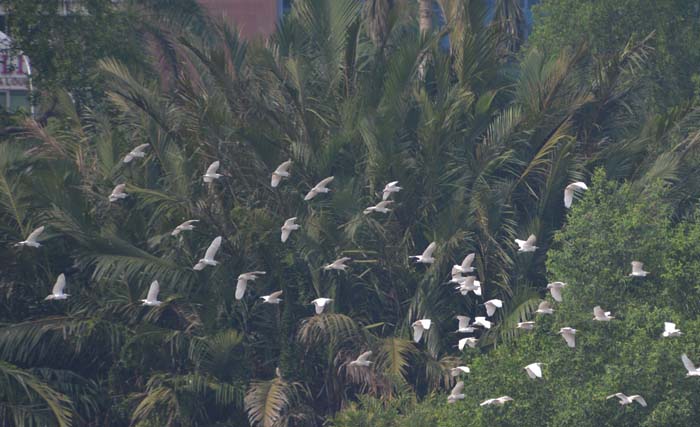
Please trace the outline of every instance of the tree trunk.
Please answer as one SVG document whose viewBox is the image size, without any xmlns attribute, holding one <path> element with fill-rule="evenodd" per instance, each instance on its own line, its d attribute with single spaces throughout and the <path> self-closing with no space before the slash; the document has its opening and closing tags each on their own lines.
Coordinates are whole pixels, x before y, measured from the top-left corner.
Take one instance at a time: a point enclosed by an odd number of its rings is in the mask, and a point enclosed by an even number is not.
<svg viewBox="0 0 700 427">
<path fill-rule="evenodd" d="M 432 29 L 432 0 L 419 0 L 419 26 L 421 34 L 425 34 L 429 33 Z"/>
</svg>

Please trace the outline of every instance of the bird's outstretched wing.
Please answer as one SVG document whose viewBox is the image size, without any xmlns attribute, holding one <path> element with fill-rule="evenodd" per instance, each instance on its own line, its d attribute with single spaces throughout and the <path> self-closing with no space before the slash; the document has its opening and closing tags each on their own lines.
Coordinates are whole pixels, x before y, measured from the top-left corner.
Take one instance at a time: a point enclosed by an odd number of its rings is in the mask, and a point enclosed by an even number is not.
<svg viewBox="0 0 700 427">
<path fill-rule="evenodd" d="M 54 285 L 52 290 L 52 294 L 57 295 L 62 294 L 66 284 L 66 281 L 65 276 L 62 272 L 58 277 Z"/>
<path fill-rule="evenodd" d="M 29 234 L 29 236 L 25 239 L 28 241 L 36 241 L 36 240 L 39 236 L 43 232 L 45 228 L 44 226 L 40 226 Z"/>
<path fill-rule="evenodd" d="M 212 242 L 208 248 L 205 253 L 205 259 L 212 260 L 215 256 L 219 249 L 221 244 L 222 238 L 221 236 L 217 236 Z"/>
<path fill-rule="evenodd" d="M 156 279 L 151 283 L 146 299 L 149 301 L 156 301 L 158 297 L 159 291 L 159 283 Z"/>
<path fill-rule="evenodd" d="M 207 168 L 206 173 L 207 175 L 211 175 L 216 173 L 220 165 L 220 163 L 218 160 L 214 162 L 210 164 L 211 165 Z"/>
<path fill-rule="evenodd" d="M 685 367 L 688 372 L 693 372 L 697 370 L 696 366 L 693 363 L 688 357 L 686 354 L 682 354 L 681 359 Z"/>
<path fill-rule="evenodd" d="M 428 245 L 428 246 L 424 251 L 422 254 L 423 257 L 432 257 L 432 255 L 436 248 L 436 242 L 433 242 Z"/>
</svg>

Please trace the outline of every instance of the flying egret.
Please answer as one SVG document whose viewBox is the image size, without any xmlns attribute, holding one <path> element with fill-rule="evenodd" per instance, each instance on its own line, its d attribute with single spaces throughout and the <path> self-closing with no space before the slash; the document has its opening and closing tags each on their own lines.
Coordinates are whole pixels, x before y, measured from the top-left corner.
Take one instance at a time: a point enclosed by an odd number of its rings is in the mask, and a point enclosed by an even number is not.
<svg viewBox="0 0 700 427">
<path fill-rule="evenodd" d="M 456 366 L 458 367 L 451 368 L 450 373 L 452 377 L 458 376 L 462 374 L 470 373 L 470 368 L 466 366 Z"/>
<path fill-rule="evenodd" d="M 260 275 L 264 275 L 267 273 L 264 271 L 253 271 L 245 273 L 239 275 L 237 279 L 237 283 L 235 293 L 235 299 L 238 300 L 242 299 L 244 297 L 248 282 L 256 280 Z"/>
<path fill-rule="evenodd" d="M 554 310 L 552 309 L 551 304 L 547 301 L 541 301 L 539 305 L 537 311 L 536 309 L 535 313 L 542 314 L 553 314 Z"/>
<path fill-rule="evenodd" d="M 58 277 L 52 289 L 52 293 L 45 298 L 45 300 L 63 300 L 67 299 L 70 295 L 68 294 L 64 294 L 64 290 L 66 283 L 65 275 L 62 272 Z"/>
<path fill-rule="evenodd" d="M 276 188 L 283 178 L 287 178 L 290 176 L 289 169 L 293 163 L 291 159 L 280 164 L 273 172 L 271 178 L 271 187 Z"/>
<path fill-rule="evenodd" d="M 488 317 L 492 317 L 495 312 L 497 308 L 502 308 L 503 306 L 503 301 L 499 299 L 492 299 L 485 302 L 484 305 L 486 307 L 487 315 Z"/>
<path fill-rule="evenodd" d="M 632 273 L 629 274 L 629 276 L 636 277 L 643 277 L 648 276 L 649 272 L 643 270 L 643 263 L 638 261 L 633 261 L 631 262 L 632 268 Z"/>
<path fill-rule="evenodd" d="M 553 282 L 548 284 L 546 288 L 550 291 L 551 294 L 555 301 L 559 302 L 563 302 L 561 291 L 563 287 L 567 286 L 567 284 L 562 282 Z"/>
<path fill-rule="evenodd" d="M 14 245 L 17 246 L 27 246 L 37 248 L 39 248 L 41 245 L 37 240 L 43 232 L 45 228 L 44 226 L 40 226 L 30 233 L 25 240 L 19 242 Z"/>
<path fill-rule="evenodd" d="M 431 326 L 431 319 L 420 319 L 415 321 L 412 325 L 413 331 L 413 336 L 414 342 L 418 343 L 423 335 L 424 330 L 429 330 Z"/>
<path fill-rule="evenodd" d="M 688 377 L 695 376 L 700 376 L 700 369 L 696 367 L 686 354 L 682 354 L 681 358 L 684 365 L 687 371 L 688 371 L 686 376 Z"/>
<path fill-rule="evenodd" d="M 141 300 L 144 306 L 158 306 L 162 304 L 162 302 L 158 300 L 159 288 L 159 282 L 155 279 L 150 285 L 147 295 L 146 299 Z"/>
<path fill-rule="evenodd" d="M 460 265 L 454 265 L 452 268 L 452 274 L 454 275 L 455 272 L 465 273 L 471 273 L 476 269 L 472 265 L 475 258 L 475 253 L 470 253 L 465 257 Z"/>
<path fill-rule="evenodd" d="M 302 227 L 300 225 L 295 223 L 297 217 L 293 217 L 286 220 L 281 228 L 281 242 L 286 242 L 290 235 L 292 231 L 300 229 Z"/>
<path fill-rule="evenodd" d="M 435 260 L 433 254 L 437 246 L 436 242 L 431 242 L 421 255 L 408 256 L 411 259 L 415 258 L 417 263 L 432 264 Z"/>
<path fill-rule="evenodd" d="M 575 346 L 575 335 L 577 331 L 576 329 L 569 327 L 562 327 L 558 333 L 559 334 L 561 334 L 564 339 L 569 347 L 574 348 Z"/>
<path fill-rule="evenodd" d="M 307 201 L 312 199 L 319 194 L 323 193 L 327 193 L 331 191 L 327 186 L 334 179 L 333 175 L 322 180 L 317 184 L 308 192 L 304 198 Z"/>
<path fill-rule="evenodd" d="M 176 236 L 178 235 L 183 231 L 190 231 L 194 229 L 194 223 L 199 222 L 199 220 L 189 220 L 182 223 L 175 228 L 171 233 L 172 236 Z"/>
<path fill-rule="evenodd" d="M 478 339 L 473 337 L 469 337 L 467 338 L 463 338 L 458 341 L 458 348 L 461 352 L 464 349 L 465 345 L 471 347 L 469 348 L 474 348 L 476 347 L 478 343 Z"/>
<path fill-rule="evenodd" d="M 471 333 L 475 331 L 475 329 L 474 328 L 469 326 L 470 317 L 461 315 L 458 315 L 454 317 L 458 320 L 458 329 L 454 332 L 459 333 Z"/>
<path fill-rule="evenodd" d="M 457 400 L 461 400 L 465 398 L 465 396 L 463 392 L 464 386 L 464 382 L 462 381 L 458 381 L 448 396 L 448 403 L 451 404 L 456 403 Z"/>
<path fill-rule="evenodd" d="M 600 306 L 595 306 L 593 309 L 594 316 L 593 320 L 600 321 L 609 321 L 616 318 L 613 316 L 611 316 L 611 312 L 607 311 L 607 312 L 603 310 Z"/>
<path fill-rule="evenodd" d="M 606 399 L 618 398 L 620 405 L 627 405 L 632 403 L 635 401 L 643 407 L 647 407 L 647 404 L 643 397 L 639 395 L 635 395 L 627 396 L 622 393 L 617 393 L 606 397 Z"/>
<path fill-rule="evenodd" d="M 571 207 L 573 199 L 574 193 L 577 190 L 588 190 L 588 186 L 583 182 L 575 182 L 570 184 L 565 187 L 564 196 L 564 204 L 567 209 Z"/>
<path fill-rule="evenodd" d="M 525 321 L 523 322 L 518 322 L 516 328 L 518 329 L 522 329 L 528 331 L 529 331 L 533 330 L 535 326 L 535 322 L 533 321 Z"/>
<path fill-rule="evenodd" d="M 200 259 L 193 269 L 197 271 L 203 270 L 207 266 L 216 266 L 219 262 L 214 260 L 214 256 L 215 257 L 221 245 L 222 237 L 218 235 L 211 243 L 207 249 L 205 253 L 204 258 Z"/>
<path fill-rule="evenodd" d="M 128 194 L 123 190 L 125 190 L 126 184 L 122 183 L 115 186 L 108 198 L 110 202 L 115 202 L 121 199 L 127 198 Z"/>
<path fill-rule="evenodd" d="M 472 325 L 473 326 L 481 326 L 485 328 L 486 329 L 490 329 L 492 325 L 492 322 L 488 321 L 485 317 L 481 316 L 476 316 Z"/>
<path fill-rule="evenodd" d="M 518 252 L 534 252 L 539 247 L 535 246 L 537 240 L 536 235 L 532 234 L 524 241 L 519 239 L 515 239 L 516 245 L 517 243 L 519 247 Z"/>
<path fill-rule="evenodd" d="M 385 200 L 380 202 L 373 206 L 368 207 L 362 212 L 366 215 L 371 213 L 374 212 L 384 213 L 385 214 L 391 211 L 392 210 L 387 207 L 394 201 L 389 200 Z"/>
<path fill-rule="evenodd" d="M 221 163 L 217 160 L 210 164 L 205 173 L 203 176 L 203 181 L 206 183 L 210 183 L 218 179 L 224 175 L 222 175 L 217 173 L 218 170 Z"/>
<path fill-rule="evenodd" d="M 396 193 L 402 190 L 402 189 L 403 188 L 398 186 L 398 181 L 394 181 L 389 183 L 384 187 L 382 196 L 382 200 L 386 200 L 390 197 L 392 193 Z"/>
<path fill-rule="evenodd" d="M 542 371 L 541 369 L 542 363 L 537 362 L 528 365 L 524 367 L 524 369 L 527 373 L 530 378 L 533 379 L 542 378 Z"/>
<path fill-rule="evenodd" d="M 473 291 L 475 295 L 482 296 L 482 290 L 480 281 L 476 280 L 476 276 L 468 276 L 464 277 L 459 286 L 455 287 L 461 294 L 467 296 L 468 292 Z"/>
<path fill-rule="evenodd" d="M 279 290 L 281 291 L 277 291 L 265 296 L 261 296 L 260 298 L 263 299 L 263 303 L 274 304 L 278 304 L 283 300 L 278 297 L 282 296 L 283 290 Z"/>
<path fill-rule="evenodd" d="M 500 397 L 486 400 L 481 403 L 480 402 L 480 406 L 484 406 L 495 405 L 499 406 L 503 405 L 507 402 L 512 400 L 514 399 L 508 396 L 502 396 Z"/>
<path fill-rule="evenodd" d="M 321 297 L 323 298 L 318 298 L 310 302 L 315 306 L 315 310 L 316 314 L 322 314 L 324 310 L 326 305 L 327 305 L 334 300 L 329 298 L 325 298 Z"/>
<path fill-rule="evenodd" d="M 676 324 L 671 322 L 664 322 L 664 332 L 662 333 L 662 337 L 677 337 L 682 335 L 682 331 L 676 328 Z"/>
<path fill-rule="evenodd" d="M 136 146 L 132 151 L 130 151 L 123 159 L 123 163 L 129 163 L 136 158 L 142 158 L 145 156 L 145 152 L 143 151 L 150 145 L 147 143 Z"/>
<path fill-rule="evenodd" d="M 365 367 L 369 367 L 373 362 L 367 359 L 372 355 L 372 351 L 366 351 L 360 355 L 354 360 L 349 363 L 349 366 Z"/>
<path fill-rule="evenodd" d="M 342 257 L 322 267 L 323 269 L 327 271 L 332 270 L 336 270 L 345 272 L 349 267 L 345 264 L 346 262 L 351 261 L 351 258 L 347 257 Z"/>
</svg>

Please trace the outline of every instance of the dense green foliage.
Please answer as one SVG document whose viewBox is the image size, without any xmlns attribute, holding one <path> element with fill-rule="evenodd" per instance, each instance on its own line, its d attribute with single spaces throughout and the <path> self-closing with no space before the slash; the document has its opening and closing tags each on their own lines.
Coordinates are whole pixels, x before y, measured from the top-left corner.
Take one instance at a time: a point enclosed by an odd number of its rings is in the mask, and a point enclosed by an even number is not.
<svg viewBox="0 0 700 427">
<path fill-rule="evenodd" d="M 268 43 L 246 43 L 225 25 L 187 25 L 147 33 L 146 40 L 158 33 L 158 49 L 145 50 L 143 63 L 126 65 L 117 59 L 98 60 L 99 77 L 107 89 L 100 109 L 85 108 L 58 90 L 55 115 L 44 124 L 28 119 L 20 138 L 0 142 L 0 419 L 6 426 L 212 426 L 217 425 L 312 426 L 359 399 L 365 406 L 340 412 L 337 423 L 377 425 L 400 414 L 408 425 L 448 425 L 470 415 L 476 424 L 496 415 L 505 425 L 520 417 L 527 423 L 552 401 L 563 408 L 551 413 L 551 425 L 564 425 L 581 416 L 618 416 L 618 406 L 599 397 L 637 365 L 616 363 L 602 385 L 584 369 L 601 364 L 584 350 L 601 348 L 600 360 L 610 360 L 606 330 L 625 351 L 638 353 L 675 376 L 680 349 L 693 355 L 689 300 L 695 260 L 683 233 L 699 233 L 691 220 L 676 222 L 694 212 L 700 189 L 696 145 L 700 135 L 697 109 L 685 103 L 665 114 L 652 114 L 635 90 L 636 75 L 644 70 L 652 54 L 647 44 L 635 43 L 603 57 L 581 50 L 549 56 L 532 49 L 516 63 L 502 59 L 514 42 L 501 25 L 487 25 L 484 1 L 442 1 L 451 49 L 439 48 L 442 32 L 419 35 L 415 2 L 393 2 L 371 9 L 375 2 L 299 0 Z M 682 379 L 634 376 L 660 420 L 692 416 L 695 398 L 684 395 L 694 384 Z M 476 349 L 461 354 L 456 347 L 454 314 L 483 315 L 483 301 L 493 298 L 506 301 Z M 571 283 L 554 319 L 544 319 L 533 334 L 517 334 L 515 322 L 532 317 L 548 277 Z M 483 297 L 461 296 L 447 283 L 452 265 L 474 251 L 476 272 L 484 290 Z M 472 365 L 468 398 L 447 409 L 443 392 L 454 382 L 448 371 L 464 357 Z M 562 198 L 565 185 L 574 180 L 587 180 L 598 166 L 607 170 L 593 181 L 592 189 L 567 218 Z M 489 378 L 517 399 L 508 407 L 488 413 L 477 408 Z M 525 354 L 546 357 L 546 379 L 531 399 L 524 398 L 532 385 L 522 371 Z M 675 316 L 689 335 L 665 347 L 653 340 L 666 316 Z M 395 179 L 403 187 L 387 215 L 362 213 L 378 201 L 384 184 Z M 590 305 L 595 299 L 630 324 L 589 325 Z M 192 270 L 214 236 L 224 236 L 217 267 Z M 571 351 L 552 330 L 566 321 L 581 328 L 581 347 Z M 268 272 L 250 285 L 243 300 L 233 299 L 237 275 L 254 269 Z M 654 276 L 643 282 L 625 278 L 631 256 L 645 259 Z M 430 267 L 409 262 L 408 256 L 421 252 L 432 241 L 437 241 L 436 262 Z M 434 325 L 418 345 L 411 341 L 410 324 L 419 318 L 431 318 Z M 43 301 L 60 273 L 67 276 L 67 301 Z M 12 246 L 39 225 L 47 226 L 39 249 Z M 332 174 L 331 192 L 305 203 L 303 196 L 316 182 Z M 160 281 L 162 306 L 145 308 L 141 303 L 152 280 Z M 270 173 L 286 159 L 292 159 L 291 177 L 271 189 Z M 539 251 L 520 255 L 513 239 L 537 234 Z M 344 255 L 353 258 L 348 272 L 324 272 L 320 267 Z M 217 159 L 225 176 L 209 185 L 201 181 L 205 169 Z M 371 370 L 356 369 L 348 364 L 364 350 L 373 350 Z M 302 228 L 280 243 L 280 226 L 293 215 Z M 315 316 L 310 301 L 320 296 L 335 299 L 325 313 Z M 187 219 L 199 219 L 195 229 L 173 238 L 170 231 Z M 147 142 L 146 157 L 123 164 L 124 154 Z M 163 29 L 163 17 L 144 15 L 138 26 Z M 282 289 L 281 305 L 263 304 L 259 297 Z M 128 198 L 109 203 L 108 194 L 124 182 Z M 677 292 L 663 292 L 656 306 L 653 290 L 666 283 L 677 285 Z M 674 405 L 660 394 L 681 393 L 688 402 Z M 576 383 L 587 384 L 594 398 L 584 402 Z M 574 362 L 577 376 L 551 374 Z M 647 409 L 629 419 L 653 420 Z M 576 257 L 583 252 L 591 267 L 582 267 Z M 671 247 L 679 256 L 653 253 Z M 574 399 L 583 406 L 565 408 Z"/>
<path fill-rule="evenodd" d="M 653 46 L 657 52 L 643 74 L 644 84 L 656 100 L 668 105 L 674 105 L 681 99 L 696 96 L 700 93 L 700 23 L 700 2 L 685 0 L 543 0 L 533 8 L 535 25 L 529 41 L 533 46 L 554 54 L 564 48 L 578 47 L 585 42 L 595 53 L 603 55 L 612 54 L 627 43 L 631 36 L 639 41 L 653 33 Z"/>
<path fill-rule="evenodd" d="M 626 184 L 622 186 L 606 181 L 600 172 L 594 180 L 591 191 L 573 209 L 563 230 L 557 234 L 548 255 L 547 267 L 550 280 L 565 280 L 569 286 L 563 291 L 564 303 L 556 303 L 554 316 L 537 315 L 535 331 L 523 333 L 513 342 L 486 352 L 474 350 L 465 352 L 464 359 L 473 371 L 465 378 L 467 399 L 454 405 L 447 405 L 442 396 L 404 409 L 405 418 L 365 424 L 376 426 L 399 426 L 409 419 L 412 425 L 462 426 L 467 425 L 532 426 L 540 425 L 571 426 L 627 425 L 632 426 L 692 426 L 698 418 L 700 384 L 696 378 L 687 378 L 679 356 L 684 352 L 697 360 L 700 353 L 699 318 L 697 276 L 700 271 L 700 249 L 695 242 L 700 236 L 700 224 L 694 216 L 674 225 L 671 220 L 671 206 L 666 199 L 669 191 L 660 186 L 642 187 Z M 363 408 L 344 411 L 336 420 L 336 426 L 356 426 L 376 412 L 388 414 L 391 410 L 376 409 L 377 402 L 368 402 Z M 644 396 L 649 407 L 622 407 L 604 397 L 619 391 Z M 653 273 L 645 279 L 628 277 L 630 260 L 646 260 L 645 267 Z M 570 349 L 556 333 L 564 325 L 577 328 L 576 349 Z M 478 407 L 480 401 L 506 394 L 516 399 L 502 408 Z M 531 380 L 522 368 L 536 361 L 544 363 L 544 380 Z M 617 318 L 609 323 L 592 321 L 592 308 L 596 304 L 611 312 Z M 674 321 L 685 334 L 677 338 L 661 338 L 664 321 Z"/>
</svg>

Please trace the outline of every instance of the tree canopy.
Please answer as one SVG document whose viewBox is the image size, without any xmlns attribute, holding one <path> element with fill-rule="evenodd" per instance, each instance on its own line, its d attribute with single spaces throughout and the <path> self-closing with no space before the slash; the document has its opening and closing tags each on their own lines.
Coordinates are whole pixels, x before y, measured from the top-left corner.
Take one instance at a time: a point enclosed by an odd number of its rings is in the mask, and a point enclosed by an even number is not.
<svg viewBox="0 0 700 427">
<path fill-rule="evenodd" d="M 555 56 L 533 47 L 513 58 L 513 36 L 502 23 L 489 22 L 486 1 L 440 1 L 446 25 L 420 32 L 417 2 L 298 1 L 268 41 L 245 41 L 227 24 L 167 15 L 157 5 L 125 5 L 114 14 L 139 6 L 136 39 L 149 46 L 139 61 L 92 57 L 100 89 L 96 104 L 76 101 L 71 88 L 50 90 L 56 102 L 52 116 L 21 119 L 21 131 L 0 142 L 0 426 L 205 426 L 228 425 L 274 426 L 361 425 L 463 425 L 466 416 L 478 424 L 541 425 L 544 409 L 550 425 L 600 425 L 602 419 L 622 425 L 681 425 L 696 416 L 695 381 L 683 378 L 680 351 L 699 360 L 695 335 L 696 215 L 700 175 L 697 148 L 700 132 L 697 107 L 686 102 L 662 111 L 647 105 L 636 77 L 653 64 L 653 50 L 646 40 L 634 40 L 604 55 L 588 49 L 561 49 Z M 484 301 L 502 299 L 491 329 L 476 332 L 477 348 L 458 350 L 455 315 L 484 316 Z M 482 295 L 460 294 L 449 281 L 453 267 L 471 252 Z M 554 316 L 534 316 L 548 280 L 568 282 Z M 472 368 L 465 380 L 465 399 L 448 406 L 445 397 L 456 380 L 450 369 L 466 362 Z M 604 397 L 618 391 L 645 395 L 648 408 L 622 408 Z M 364 211 L 382 200 L 383 187 L 394 180 L 400 187 L 385 213 Z M 590 191 L 576 195 L 571 211 L 564 207 L 564 188 L 573 181 L 588 182 Z M 569 349 L 555 332 L 564 325 L 580 329 L 578 348 Z M 479 400 L 506 392 L 516 400 L 501 408 L 480 409 Z M 215 265 L 193 269 L 217 235 L 221 237 Z M 544 363 L 545 380 L 531 381 L 521 369 L 535 357 Z M 675 321 L 685 333 L 680 339 L 660 340 L 663 321 Z M 418 265 L 408 257 L 421 252 L 435 241 L 434 263 Z M 651 274 L 644 279 L 627 277 L 630 261 L 642 260 Z M 593 304 L 613 312 L 616 320 L 602 324 L 591 321 Z M 412 323 L 429 318 L 433 324 L 417 344 L 412 338 Z M 66 299 L 45 299 L 62 273 L 66 280 Z M 522 254 L 514 242 L 533 234 L 540 249 Z M 304 201 L 309 189 L 330 176 L 329 192 Z M 241 274 L 264 270 L 242 293 L 236 291 Z M 271 173 L 290 159 L 289 175 L 272 187 Z M 38 247 L 16 245 L 43 225 Z M 340 257 L 349 257 L 347 272 L 322 268 Z M 280 229 L 290 217 L 300 226 L 283 242 Z M 142 304 L 157 279 L 161 304 Z M 365 351 L 372 351 L 369 369 L 350 364 Z M 526 319 L 536 319 L 536 330 L 525 334 L 515 326 Z M 218 161 L 220 178 L 204 181 L 205 171 Z M 315 313 L 312 299 L 331 298 L 323 313 Z M 281 304 L 267 304 L 261 297 L 281 290 Z M 187 220 L 194 228 L 172 232 Z M 448 32 L 449 50 L 440 42 Z"/>
</svg>

